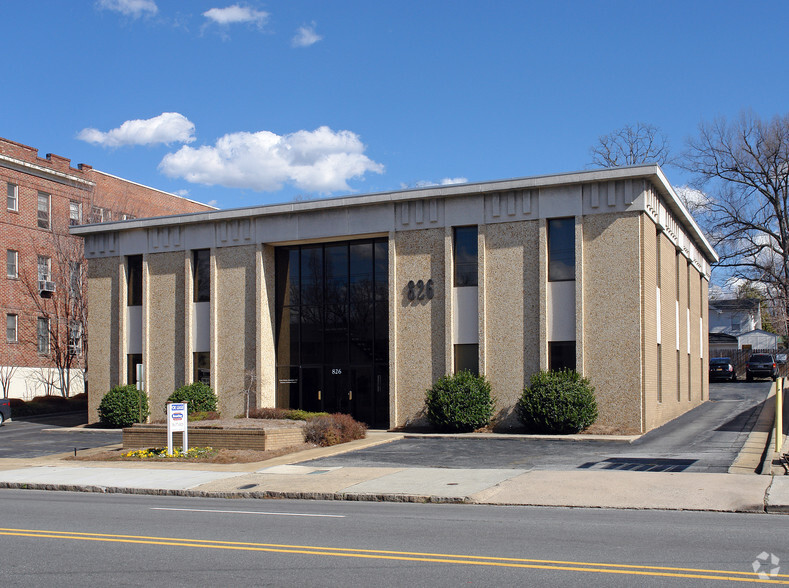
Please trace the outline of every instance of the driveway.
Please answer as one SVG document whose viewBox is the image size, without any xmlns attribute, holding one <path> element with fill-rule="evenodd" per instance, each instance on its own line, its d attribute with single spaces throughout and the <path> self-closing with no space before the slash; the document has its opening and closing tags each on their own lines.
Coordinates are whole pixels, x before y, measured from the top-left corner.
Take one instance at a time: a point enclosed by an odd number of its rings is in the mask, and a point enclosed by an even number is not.
<svg viewBox="0 0 789 588">
<path fill-rule="evenodd" d="M 69 452 L 73 453 L 75 449 L 80 450 L 122 442 L 122 432 L 90 429 L 73 429 L 73 427 L 86 422 L 85 413 L 71 413 L 36 417 L 20 417 L 0 426 L 0 458 L 34 458 L 61 453 Z"/>
<path fill-rule="evenodd" d="M 710 385 L 710 401 L 630 443 L 620 441 L 547 439 L 408 438 L 379 446 L 304 463 L 320 467 L 401 467 L 502 468 L 548 470 L 571 470 L 578 469 L 725 473 L 737 456 L 755 423 L 760 406 L 768 394 L 772 382 L 759 382 L 714 383 Z"/>
</svg>

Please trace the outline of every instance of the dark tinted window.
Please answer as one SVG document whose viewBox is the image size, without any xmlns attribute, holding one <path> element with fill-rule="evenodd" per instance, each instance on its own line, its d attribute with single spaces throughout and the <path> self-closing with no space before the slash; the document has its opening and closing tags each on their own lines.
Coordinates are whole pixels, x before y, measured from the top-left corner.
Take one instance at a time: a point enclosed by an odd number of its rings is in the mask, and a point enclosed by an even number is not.
<svg viewBox="0 0 789 588">
<path fill-rule="evenodd" d="M 575 219 L 571 218 L 553 219 L 548 220 L 548 281 L 566 281 L 575 279 Z"/>
<path fill-rule="evenodd" d="M 478 344 L 457 344 L 454 346 L 455 358 L 455 374 L 465 370 L 470 372 L 475 375 L 479 375 L 479 348 Z"/>
<path fill-rule="evenodd" d="M 722 358 L 714 358 L 710 360 L 710 364 L 717 365 L 727 365 L 730 363 L 730 359 L 726 357 Z"/>
<path fill-rule="evenodd" d="M 454 287 L 474 286 L 478 286 L 478 242 L 477 237 L 478 231 L 476 226 L 471 227 L 455 227 L 454 232 Z"/>
<path fill-rule="evenodd" d="M 769 362 L 771 363 L 775 361 L 772 356 L 768 354 L 756 354 L 750 357 L 750 361 L 755 362 L 765 363 Z"/>
<path fill-rule="evenodd" d="M 575 370 L 576 364 L 576 341 L 562 341 L 560 342 L 549 342 L 549 370 L 554 371 L 558 371 L 564 369 Z"/>
<path fill-rule="evenodd" d="M 200 382 L 210 386 L 210 352 L 195 352 L 193 356 L 193 382 Z"/>
<path fill-rule="evenodd" d="M 142 305 L 142 255 L 136 255 L 127 257 L 127 306 L 137 306 Z"/>
<path fill-rule="evenodd" d="M 193 302 L 206 302 L 210 301 L 210 249 L 202 249 L 193 251 Z"/>
</svg>

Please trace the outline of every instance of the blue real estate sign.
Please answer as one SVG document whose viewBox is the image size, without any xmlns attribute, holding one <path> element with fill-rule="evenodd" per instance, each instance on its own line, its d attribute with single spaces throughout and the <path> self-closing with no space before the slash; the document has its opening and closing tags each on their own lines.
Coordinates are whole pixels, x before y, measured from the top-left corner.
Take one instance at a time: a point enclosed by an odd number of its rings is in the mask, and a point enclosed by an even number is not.
<svg viewBox="0 0 789 588">
<path fill-rule="evenodd" d="M 184 452 L 188 451 L 187 408 L 187 402 L 167 402 L 167 426 L 168 448 L 168 455 L 172 455 L 172 450 L 173 446 L 172 441 L 173 432 L 182 432 L 182 444 Z"/>
</svg>

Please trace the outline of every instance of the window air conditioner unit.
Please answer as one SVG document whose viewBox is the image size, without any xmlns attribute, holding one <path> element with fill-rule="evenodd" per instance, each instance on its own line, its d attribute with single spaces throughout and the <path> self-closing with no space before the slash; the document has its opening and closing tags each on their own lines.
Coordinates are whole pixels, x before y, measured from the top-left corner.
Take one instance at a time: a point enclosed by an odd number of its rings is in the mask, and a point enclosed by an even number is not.
<svg viewBox="0 0 789 588">
<path fill-rule="evenodd" d="M 56 289 L 54 282 L 41 280 L 39 282 L 39 289 L 43 295 L 43 293 L 54 293 Z"/>
</svg>

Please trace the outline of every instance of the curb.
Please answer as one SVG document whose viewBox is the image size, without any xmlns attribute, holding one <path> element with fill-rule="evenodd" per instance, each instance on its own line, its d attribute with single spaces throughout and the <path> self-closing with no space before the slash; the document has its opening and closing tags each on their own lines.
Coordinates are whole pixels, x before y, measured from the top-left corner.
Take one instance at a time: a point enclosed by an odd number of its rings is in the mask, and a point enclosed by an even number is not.
<svg viewBox="0 0 789 588">
<path fill-rule="evenodd" d="M 448 504 L 484 504 L 472 502 L 468 497 L 447 497 L 428 495 L 413 495 L 393 494 L 300 492 L 270 491 L 244 492 L 202 491 L 198 490 L 110 487 L 90 485 L 50 484 L 11 482 L 1 482 L 0 488 L 9 489 L 59 491 L 93 493 L 168 496 L 235 499 L 280 499 L 381 502 Z"/>
<path fill-rule="evenodd" d="M 587 435 L 583 434 L 559 435 L 522 434 L 514 433 L 410 433 L 402 433 L 404 439 L 459 439 L 486 440 L 495 439 L 516 440 L 529 439 L 574 442 L 603 441 L 625 443 L 631 444 L 635 441 L 642 437 L 642 435 Z"/>
<path fill-rule="evenodd" d="M 765 473 L 764 466 L 772 438 L 772 426 L 775 416 L 775 387 L 771 386 L 770 391 L 762 404 L 758 417 L 749 435 L 739 453 L 728 469 L 728 473 L 749 475 L 756 474 L 771 474 L 769 467 Z"/>
<path fill-rule="evenodd" d="M 789 505 L 770 506 L 765 504 L 726 510 L 703 508 L 656 508 L 629 506 L 616 507 L 587 505 L 582 506 L 534 503 L 490 503 L 482 501 L 475 501 L 469 497 L 449 497 L 430 495 L 422 495 L 328 492 L 268 491 L 208 491 L 181 489 L 163 489 L 111 487 L 88 485 L 23 483 L 17 482 L 2 482 L 0 488 L 12 489 L 77 492 L 92 493 L 187 497 L 194 498 L 296 500 L 411 503 L 420 504 L 456 504 L 486 506 L 552 508 L 600 509 L 610 510 L 665 511 L 722 512 L 744 514 L 789 514 Z"/>
</svg>

